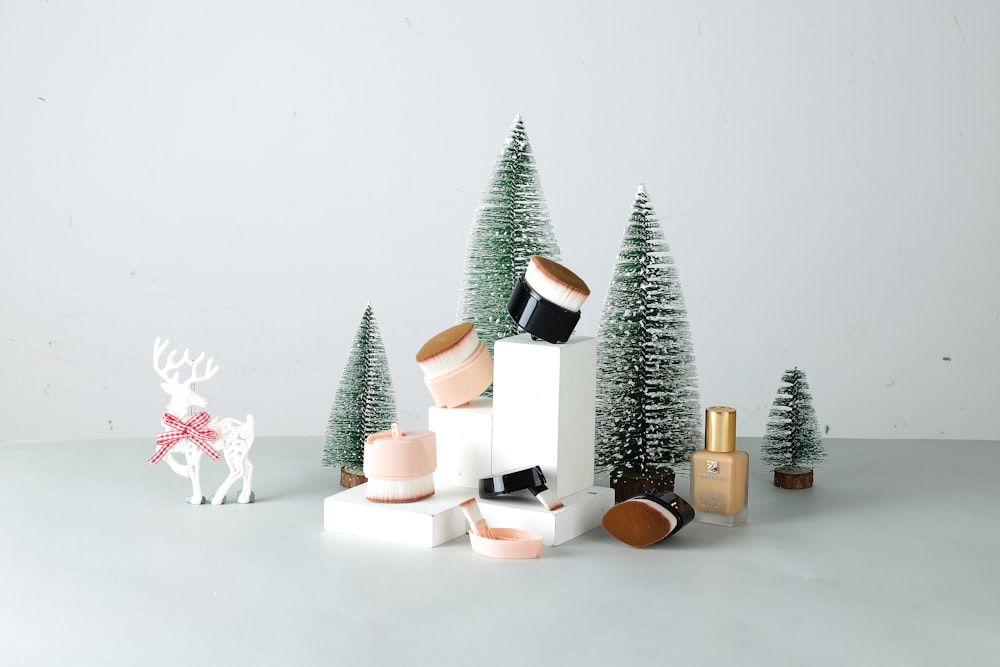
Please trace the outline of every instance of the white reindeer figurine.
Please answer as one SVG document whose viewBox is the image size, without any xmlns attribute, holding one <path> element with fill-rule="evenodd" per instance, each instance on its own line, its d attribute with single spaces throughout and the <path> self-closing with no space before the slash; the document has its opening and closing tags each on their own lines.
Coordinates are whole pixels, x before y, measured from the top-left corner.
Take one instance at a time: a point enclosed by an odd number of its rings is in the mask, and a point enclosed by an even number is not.
<svg viewBox="0 0 1000 667">
<path fill-rule="evenodd" d="M 152 465 L 164 459 L 175 473 L 191 479 L 193 493 L 187 501 L 196 505 L 205 503 L 200 480 L 200 464 L 203 453 L 216 461 L 222 451 L 230 472 L 211 499 L 212 504 L 219 505 L 226 501 L 226 494 L 233 483 L 241 478 L 245 479 L 237 500 L 241 503 L 254 503 L 254 494 L 251 487 L 253 467 L 247 456 L 254 440 L 255 419 L 248 413 L 245 423 L 233 418 L 214 419 L 205 410 L 192 415 L 192 407 L 205 408 L 207 400 L 195 392 L 195 383 L 212 378 L 219 371 L 210 356 L 206 363 L 204 373 L 199 376 L 198 367 L 205 358 L 204 352 L 192 361 L 187 349 L 177 360 L 178 350 L 172 350 L 163 364 L 160 359 L 170 343 L 157 337 L 153 349 L 153 367 L 163 380 L 161 386 L 171 398 L 162 422 L 166 430 L 157 437 L 157 450 L 149 460 Z M 190 377 L 180 382 L 180 368 L 190 367 Z M 183 463 L 174 458 L 175 452 L 185 455 Z"/>
</svg>

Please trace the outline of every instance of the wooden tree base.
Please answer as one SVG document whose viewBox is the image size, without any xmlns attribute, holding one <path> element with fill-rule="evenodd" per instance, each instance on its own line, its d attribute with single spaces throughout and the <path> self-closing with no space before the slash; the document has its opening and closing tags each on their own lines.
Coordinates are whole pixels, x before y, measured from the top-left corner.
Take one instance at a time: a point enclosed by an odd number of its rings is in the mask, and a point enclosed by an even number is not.
<svg viewBox="0 0 1000 667">
<path fill-rule="evenodd" d="M 780 488 L 793 490 L 811 488 L 813 485 L 813 469 L 806 467 L 789 467 L 783 466 L 774 469 L 774 485 Z"/>
<path fill-rule="evenodd" d="M 340 482 L 341 486 L 348 488 L 352 488 L 365 483 L 369 480 L 362 474 L 351 473 L 342 467 L 341 469 Z"/>
<path fill-rule="evenodd" d="M 653 491 L 674 491 L 675 475 L 672 469 L 660 476 L 653 478 L 638 477 L 627 473 L 617 481 L 611 484 L 615 492 L 615 502 L 620 503 L 642 493 Z"/>
</svg>

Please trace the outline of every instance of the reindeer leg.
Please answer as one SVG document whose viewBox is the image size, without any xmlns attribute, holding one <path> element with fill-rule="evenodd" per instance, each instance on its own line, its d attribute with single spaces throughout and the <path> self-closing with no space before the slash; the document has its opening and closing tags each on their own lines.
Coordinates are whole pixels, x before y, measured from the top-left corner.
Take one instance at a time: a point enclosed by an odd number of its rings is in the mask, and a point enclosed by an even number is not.
<svg viewBox="0 0 1000 667">
<path fill-rule="evenodd" d="M 252 414 L 248 414 L 241 435 L 244 440 L 244 447 L 240 459 L 240 467 L 243 473 L 244 483 L 237 500 L 242 504 L 254 503 L 255 497 L 252 488 L 253 465 L 249 458 L 249 451 L 253 445 L 255 437 L 255 419 Z"/>
<path fill-rule="evenodd" d="M 211 502 L 214 505 L 220 505 L 226 503 L 226 494 L 233 483 L 242 476 L 242 472 L 235 466 L 231 460 L 227 457 L 226 462 L 230 470 L 229 474 L 212 497 Z"/>
<path fill-rule="evenodd" d="M 244 480 L 243 487 L 238 497 L 238 502 L 242 504 L 253 503 L 255 498 L 252 488 L 252 482 L 253 464 L 247 459 L 245 459 L 244 466 Z"/>
<path fill-rule="evenodd" d="M 201 450 L 193 446 L 188 443 L 188 448 L 185 453 L 188 472 L 192 482 L 192 494 L 187 500 L 190 504 L 199 505 L 205 503 L 205 498 L 201 489 L 200 474 Z"/>
</svg>

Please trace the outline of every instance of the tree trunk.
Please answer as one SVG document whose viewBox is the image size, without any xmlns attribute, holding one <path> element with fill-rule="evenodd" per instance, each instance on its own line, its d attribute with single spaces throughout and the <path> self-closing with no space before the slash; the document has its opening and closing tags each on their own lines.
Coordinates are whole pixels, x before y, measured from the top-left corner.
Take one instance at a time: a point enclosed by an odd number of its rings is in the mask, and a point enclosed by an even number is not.
<svg viewBox="0 0 1000 667">
<path fill-rule="evenodd" d="M 780 488 L 794 490 L 811 488 L 813 485 L 813 469 L 806 467 L 797 467 L 783 466 L 774 469 L 774 485 Z"/>
<path fill-rule="evenodd" d="M 351 488 L 367 482 L 367 478 L 362 474 L 353 473 L 348 471 L 343 467 L 341 468 L 340 483 L 342 487 Z"/>
<path fill-rule="evenodd" d="M 619 503 L 629 499 L 639 494 L 651 491 L 674 491 L 675 473 L 669 469 L 658 477 L 640 477 L 632 473 L 626 473 L 611 485 L 615 492 L 615 502 Z"/>
</svg>

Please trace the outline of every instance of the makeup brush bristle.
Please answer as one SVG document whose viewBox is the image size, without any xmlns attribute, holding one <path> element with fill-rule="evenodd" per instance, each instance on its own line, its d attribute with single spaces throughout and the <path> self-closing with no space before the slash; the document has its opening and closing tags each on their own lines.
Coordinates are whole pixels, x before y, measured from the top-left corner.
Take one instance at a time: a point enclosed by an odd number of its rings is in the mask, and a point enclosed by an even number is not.
<svg viewBox="0 0 1000 667">
<path fill-rule="evenodd" d="M 417 501 L 431 496 L 435 493 L 433 473 L 420 477 L 404 480 L 369 479 L 366 489 L 366 499 L 374 502 L 391 503 L 404 503 Z"/>
<path fill-rule="evenodd" d="M 564 504 L 551 489 L 545 489 L 545 490 L 538 492 L 535 496 L 550 512 L 564 507 Z"/>
<path fill-rule="evenodd" d="M 481 512 L 475 497 L 472 497 L 460 503 L 460 508 L 468 521 L 470 525 L 470 530 L 475 534 L 489 539 L 493 539 L 493 535 Z"/>
<path fill-rule="evenodd" d="M 524 279 L 541 297 L 567 310 L 575 312 L 579 310 L 590 294 L 590 289 L 581 278 L 565 267 L 549 259 L 539 256 L 532 256 L 526 269 Z"/>
<path fill-rule="evenodd" d="M 470 358 L 478 349 L 480 341 L 472 322 L 463 322 L 439 333 L 426 342 L 417 353 L 416 360 L 423 371 L 426 378 L 432 378 L 447 372 Z"/>
</svg>

